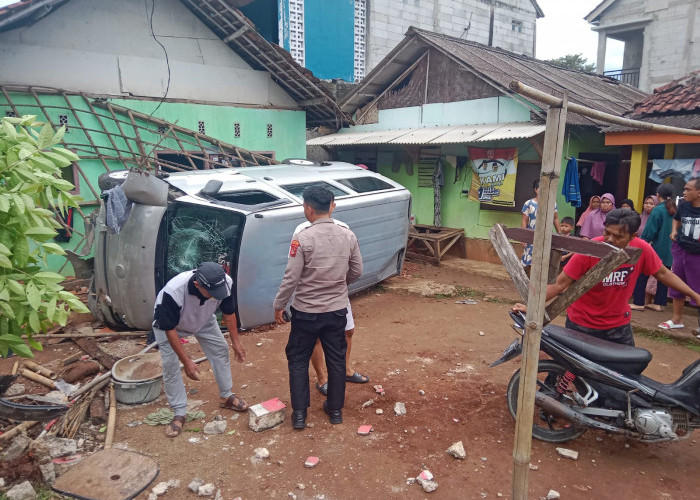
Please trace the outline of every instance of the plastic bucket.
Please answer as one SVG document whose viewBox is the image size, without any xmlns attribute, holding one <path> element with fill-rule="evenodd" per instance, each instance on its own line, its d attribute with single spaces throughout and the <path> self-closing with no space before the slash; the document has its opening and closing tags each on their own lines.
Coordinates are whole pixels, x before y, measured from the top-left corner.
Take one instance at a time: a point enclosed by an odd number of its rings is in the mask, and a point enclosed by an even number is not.
<svg viewBox="0 0 700 500">
<path fill-rule="evenodd" d="M 159 354 L 152 353 L 128 356 L 116 362 L 112 368 L 112 379 L 114 386 L 115 396 L 118 402 L 126 404 L 140 404 L 150 402 L 159 396 L 162 386 L 162 368 Z"/>
</svg>

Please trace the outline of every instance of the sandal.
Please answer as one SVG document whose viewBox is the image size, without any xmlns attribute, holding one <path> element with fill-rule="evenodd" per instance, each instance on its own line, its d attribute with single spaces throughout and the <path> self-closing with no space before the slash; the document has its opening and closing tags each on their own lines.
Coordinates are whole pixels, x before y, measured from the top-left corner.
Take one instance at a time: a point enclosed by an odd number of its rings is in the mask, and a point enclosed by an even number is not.
<svg viewBox="0 0 700 500">
<path fill-rule="evenodd" d="M 219 406 L 222 408 L 230 409 L 236 411 L 242 412 L 247 410 L 248 408 L 246 401 L 239 397 L 233 392 L 224 403 L 220 403 Z"/>
<path fill-rule="evenodd" d="M 346 381 L 348 382 L 364 384 L 370 381 L 370 378 L 357 372 L 354 372 L 351 376 L 346 375 Z"/>
<path fill-rule="evenodd" d="M 673 320 L 668 320 L 658 325 L 658 327 L 664 330 L 676 329 L 680 329 L 684 328 L 684 324 L 681 323 L 677 324 L 672 321 Z"/>
<path fill-rule="evenodd" d="M 638 311 L 643 311 L 645 310 L 645 306 L 641 305 L 639 305 L 631 304 L 630 306 L 631 310 Z"/>
<path fill-rule="evenodd" d="M 325 383 L 321 385 L 320 386 L 318 382 L 316 382 L 315 386 L 318 391 L 324 396 L 327 396 L 328 394 L 328 382 Z"/>
<path fill-rule="evenodd" d="M 172 420 L 166 427 L 166 437 L 174 438 L 180 435 L 182 431 L 186 418 L 183 414 L 182 416 L 174 416 Z M 178 421 L 180 425 L 176 425 Z"/>
</svg>

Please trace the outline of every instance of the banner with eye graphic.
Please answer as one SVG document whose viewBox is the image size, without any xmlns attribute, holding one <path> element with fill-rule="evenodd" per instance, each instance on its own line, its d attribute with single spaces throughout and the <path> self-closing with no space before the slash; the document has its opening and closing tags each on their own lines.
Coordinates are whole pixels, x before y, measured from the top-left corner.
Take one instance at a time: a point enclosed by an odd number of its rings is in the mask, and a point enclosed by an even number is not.
<svg viewBox="0 0 700 500">
<path fill-rule="evenodd" d="M 518 152 L 517 148 L 502 148 L 498 149 L 469 147 L 469 155 L 472 165 L 472 181 L 469 193 L 469 199 L 485 204 L 510 207 L 515 206 L 515 190 Z"/>
</svg>

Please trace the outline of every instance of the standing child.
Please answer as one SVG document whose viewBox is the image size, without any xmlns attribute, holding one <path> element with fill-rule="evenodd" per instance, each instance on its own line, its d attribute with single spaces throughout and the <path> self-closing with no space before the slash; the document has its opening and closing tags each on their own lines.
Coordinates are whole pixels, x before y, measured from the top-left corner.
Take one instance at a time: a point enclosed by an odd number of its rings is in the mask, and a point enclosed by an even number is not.
<svg viewBox="0 0 700 500">
<path fill-rule="evenodd" d="M 571 217 L 565 217 L 561 219 L 560 226 L 560 234 L 567 236 L 573 236 L 574 226 L 574 219 Z M 573 254 L 573 252 L 568 252 L 568 253 L 561 255 L 561 266 L 566 264 Z"/>
</svg>

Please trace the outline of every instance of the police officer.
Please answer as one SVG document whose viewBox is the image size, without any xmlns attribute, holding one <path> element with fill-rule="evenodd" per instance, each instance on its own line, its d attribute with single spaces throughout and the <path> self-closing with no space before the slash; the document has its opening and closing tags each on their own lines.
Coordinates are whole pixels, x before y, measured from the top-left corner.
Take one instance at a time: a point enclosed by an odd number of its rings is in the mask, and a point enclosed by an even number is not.
<svg viewBox="0 0 700 500">
<path fill-rule="evenodd" d="M 246 354 L 241 345 L 238 334 L 236 311 L 232 293 L 233 281 L 219 264 L 212 262 L 204 262 L 195 270 L 183 272 L 173 277 L 157 295 L 154 313 L 153 332 L 158 343 L 163 365 L 163 381 L 168 402 L 174 413 L 173 421 L 166 427 L 166 437 L 176 437 L 181 433 L 186 414 L 187 396 L 180 369 L 181 362 L 188 378 L 199 381 L 199 372 L 197 366 L 185 352 L 180 342 L 181 337 L 194 335 L 211 364 L 220 395 L 219 407 L 240 411 L 247 411 L 247 403 L 233 392 L 229 348 L 223 336 L 214 313 L 219 308 L 223 314 L 223 320 L 228 329 L 236 360 L 242 363 Z"/>
<path fill-rule="evenodd" d="M 328 373 L 328 397 L 323 406 L 332 424 L 342 424 L 342 411 L 345 396 L 346 352 L 347 347 L 345 332 L 348 297 L 347 285 L 358 279 L 362 273 L 362 261 L 357 240 L 353 232 L 334 223 L 330 216 L 333 194 L 321 186 L 310 186 L 303 191 L 304 213 L 311 226 L 297 234 L 297 238 L 291 242 L 288 261 L 283 280 L 273 304 L 277 324 L 284 324 L 283 311 L 293 294 L 291 331 L 286 349 L 289 370 L 293 428 L 302 429 L 306 426 L 307 409 L 310 405 L 309 363 L 316 340 L 320 339 L 324 351 Z"/>
</svg>

